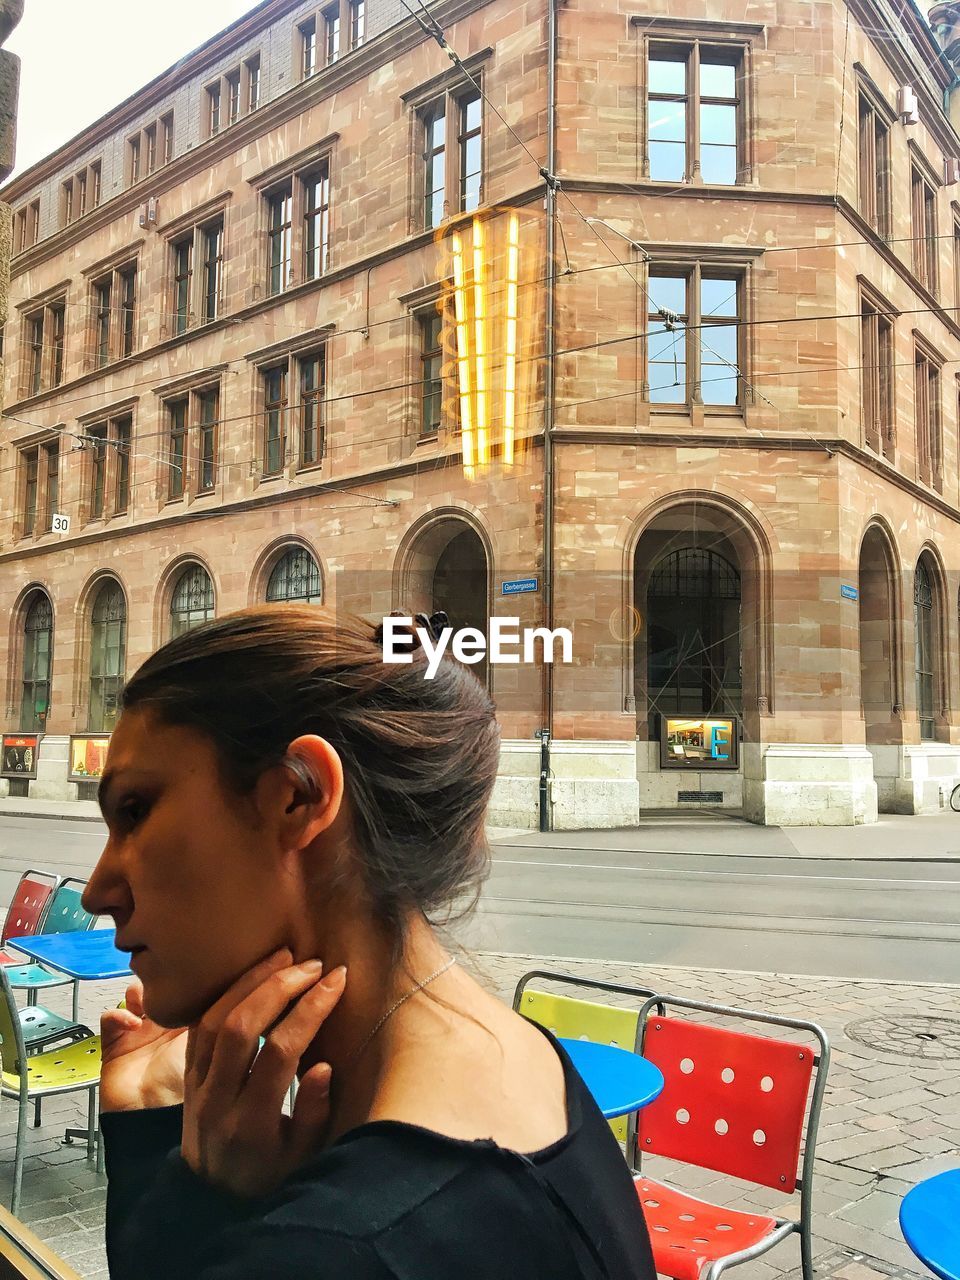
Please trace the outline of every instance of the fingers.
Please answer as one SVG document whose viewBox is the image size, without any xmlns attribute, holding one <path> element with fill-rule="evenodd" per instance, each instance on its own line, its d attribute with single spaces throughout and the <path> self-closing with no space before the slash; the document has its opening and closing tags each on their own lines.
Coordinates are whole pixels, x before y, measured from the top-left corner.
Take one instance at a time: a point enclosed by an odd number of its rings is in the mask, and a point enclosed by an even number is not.
<svg viewBox="0 0 960 1280">
<path fill-rule="evenodd" d="M 187 1071 L 198 1071 L 202 1079 L 206 1075 L 217 1034 L 225 1018 L 233 1008 L 246 998 L 273 973 L 291 965 L 292 954 L 289 948 L 281 948 L 241 975 L 207 1011 L 188 1037 L 187 1058 Z"/>
<path fill-rule="evenodd" d="M 245 1091 L 249 1105 L 255 1114 L 274 1115 L 279 1113 L 301 1058 L 343 994 L 346 978 L 346 969 L 340 966 L 301 996 L 292 1009 L 267 1036 L 250 1072 Z M 298 1107 L 304 1083 L 318 1068 L 312 1068 L 303 1076 L 297 1096 Z M 309 1103 L 311 1095 L 309 1091 L 304 1105 Z M 329 1089 L 329 1067 L 326 1084 Z M 310 1089 L 317 1088 L 315 1079 Z"/>
<path fill-rule="evenodd" d="M 299 965 L 287 967 L 271 974 L 255 990 L 223 1016 L 214 1030 L 207 1015 L 201 1020 L 200 1031 L 213 1036 L 208 1057 L 206 1045 L 202 1049 L 198 1039 L 193 1067 L 193 1077 L 195 1085 L 201 1085 L 209 1078 L 215 1082 L 217 1094 L 225 1100 L 235 1098 L 245 1084 L 250 1069 L 259 1050 L 260 1036 L 266 1036 L 291 1003 L 317 984 L 322 968 L 320 961 L 308 961 Z"/>
<path fill-rule="evenodd" d="M 287 1156 L 292 1167 L 298 1167 L 320 1143 L 327 1126 L 330 1114 L 330 1094 L 332 1071 L 327 1062 L 314 1065 L 303 1077 L 298 1088 L 290 1124 Z"/>
<path fill-rule="evenodd" d="M 138 1017 L 142 1017 L 144 1013 L 143 1004 L 143 987 L 142 982 L 135 978 L 127 988 L 125 994 L 125 1007 Z"/>
<path fill-rule="evenodd" d="M 102 1012 L 100 1023 L 100 1032 L 103 1046 L 105 1050 L 127 1031 L 138 1030 L 143 1019 L 128 1009 L 112 1009 Z"/>
</svg>

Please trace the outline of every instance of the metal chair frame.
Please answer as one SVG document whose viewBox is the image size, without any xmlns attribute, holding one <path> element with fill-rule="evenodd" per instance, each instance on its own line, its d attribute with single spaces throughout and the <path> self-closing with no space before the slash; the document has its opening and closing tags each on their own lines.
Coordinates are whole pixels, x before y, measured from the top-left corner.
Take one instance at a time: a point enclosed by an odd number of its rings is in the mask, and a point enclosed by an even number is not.
<svg viewBox="0 0 960 1280">
<path fill-rule="evenodd" d="M 648 1000 L 642 1010 L 638 1023 L 636 1052 L 643 1053 L 649 1018 L 654 1011 L 664 1017 L 669 1006 L 803 1032 L 818 1041 L 819 1053 L 815 1054 L 813 1065 L 814 1083 L 805 1130 L 799 1177 L 800 1222 L 779 1218 L 776 1230 L 755 1245 L 712 1262 L 701 1274 L 700 1280 L 716 1280 L 725 1270 L 761 1256 L 783 1240 L 796 1233 L 800 1235 L 801 1267 L 804 1280 L 815 1280 L 812 1253 L 812 1202 L 815 1147 L 830 1060 L 830 1046 L 825 1032 L 818 1024 L 805 1020 L 673 996 L 657 995 Z M 640 1174 L 642 1154 L 635 1130 L 634 1135 L 634 1170 Z"/>
<path fill-rule="evenodd" d="M 3 1068 L 19 1075 L 19 1087 L 15 1089 L 0 1081 L 0 1097 L 16 1097 L 18 1104 L 18 1118 L 11 1211 L 16 1215 L 20 1205 L 29 1106 L 31 1101 L 38 1102 L 44 1097 L 86 1090 L 88 1094 L 87 1155 L 98 1154 L 97 1090 L 99 1086 L 99 1073 L 96 1081 L 63 1085 L 31 1091 L 28 1085 L 28 1064 L 30 1060 L 26 1052 L 13 991 L 2 968 L 0 968 L 0 997 L 7 1006 L 7 1017 L 12 1027 L 14 1042 L 13 1062 L 9 1053 L 4 1054 Z"/>
<path fill-rule="evenodd" d="M 38 991 L 72 984 L 72 1016 L 74 1024 L 79 1024 L 79 980 L 49 970 L 39 962 L 35 962 L 39 968 L 50 973 L 50 981 L 29 985 L 10 984 L 14 990 L 27 990 L 27 1007 L 36 1006 Z M 87 882 L 79 877 L 66 877 L 59 881 L 44 910 L 37 932 L 65 932 L 65 930 L 51 930 L 47 928 L 50 912 L 55 903 L 57 894 L 68 886 L 85 886 Z M 96 922 L 96 916 L 91 915 L 88 923 L 83 926 L 83 930 L 90 930 Z"/>
</svg>

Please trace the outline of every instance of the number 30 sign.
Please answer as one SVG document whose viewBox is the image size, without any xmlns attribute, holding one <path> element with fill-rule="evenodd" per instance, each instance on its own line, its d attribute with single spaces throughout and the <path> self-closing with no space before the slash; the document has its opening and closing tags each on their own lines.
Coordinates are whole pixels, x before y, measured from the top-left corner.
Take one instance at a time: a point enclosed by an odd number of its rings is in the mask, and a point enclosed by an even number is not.
<svg viewBox="0 0 960 1280">
<path fill-rule="evenodd" d="M 63 514 L 54 514 L 52 517 L 51 531 L 57 533 L 61 533 L 65 534 L 69 532 L 70 524 L 70 516 Z"/>
</svg>

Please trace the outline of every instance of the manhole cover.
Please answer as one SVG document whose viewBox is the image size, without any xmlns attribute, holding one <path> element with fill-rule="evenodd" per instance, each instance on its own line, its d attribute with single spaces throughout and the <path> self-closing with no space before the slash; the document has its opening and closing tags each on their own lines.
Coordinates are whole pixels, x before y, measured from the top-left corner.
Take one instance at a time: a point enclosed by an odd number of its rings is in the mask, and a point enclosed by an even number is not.
<svg viewBox="0 0 960 1280">
<path fill-rule="evenodd" d="M 960 1019 L 930 1016 L 906 1015 L 898 1019 L 879 1016 L 850 1023 L 844 1028 L 847 1037 L 868 1047 L 887 1053 L 933 1061 L 960 1059 Z"/>
</svg>

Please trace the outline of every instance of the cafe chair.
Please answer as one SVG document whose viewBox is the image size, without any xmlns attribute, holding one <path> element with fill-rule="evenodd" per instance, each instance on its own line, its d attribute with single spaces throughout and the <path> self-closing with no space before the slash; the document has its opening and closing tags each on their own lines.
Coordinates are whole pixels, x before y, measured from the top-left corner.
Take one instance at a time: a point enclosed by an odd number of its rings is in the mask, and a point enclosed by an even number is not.
<svg viewBox="0 0 960 1280">
<path fill-rule="evenodd" d="M 81 897 L 87 881 L 71 877 L 61 881 L 49 901 L 39 923 L 38 933 L 60 933 L 92 929 L 97 919 L 81 907 Z M 79 981 L 37 963 L 29 962 L 24 964 L 7 966 L 6 972 L 10 987 L 15 990 L 26 990 L 28 1006 L 35 1006 L 38 991 L 73 984 L 72 1017 L 74 1023 L 78 1023 Z"/>
<path fill-rule="evenodd" d="M 655 995 L 649 990 L 547 970 L 533 970 L 523 975 L 518 982 L 513 999 L 513 1009 L 551 1032 L 554 1036 L 613 1045 L 633 1052 L 636 1043 L 640 1008 Z M 533 980 L 543 980 L 591 992 L 597 991 L 630 996 L 638 1002 L 635 1008 L 609 1005 L 548 992 L 526 985 Z M 611 1129 L 621 1145 L 630 1141 L 635 1118 L 623 1116 L 610 1122 Z"/>
<path fill-rule="evenodd" d="M 8 909 L 0 938 L 0 966 L 23 965 L 23 956 L 14 950 L 7 950 L 6 945 L 11 937 L 28 936 L 37 933 L 44 911 L 61 880 L 60 875 L 29 869 L 21 876 Z"/>
<path fill-rule="evenodd" d="M 84 1090 L 88 1092 L 87 1148 L 90 1155 L 97 1154 L 97 1094 L 101 1064 L 101 1037 L 92 1035 L 59 1048 L 32 1055 L 27 1053 L 13 992 L 5 970 L 0 969 L 0 1097 L 17 1099 L 18 1117 L 11 1210 L 16 1217 L 20 1204 L 29 1104 L 45 1097 Z"/>
<path fill-rule="evenodd" d="M 830 1056 L 828 1038 L 816 1023 L 668 996 L 651 999 L 640 1013 L 638 1050 L 661 1070 L 665 1081 L 661 1095 L 638 1115 L 634 1151 L 635 1185 L 648 1225 L 657 1272 L 674 1280 L 715 1280 L 725 1269 L 758 1258 L 782 1241 L 799 1234 L 803 1279 L 814 1280 L 811 1225 L 814 1154 Z M 699 1199 L 642 1173 L 642 1159 L 653 1154 L 800 1197 L 799 1220 L 726 1208 Z M 707 1014 L 714 1018 L 747 1021 L 800 1032 L 812 1045 L 720 1027 L 673 1014 L 673 1010 Z"/>
</svg>

